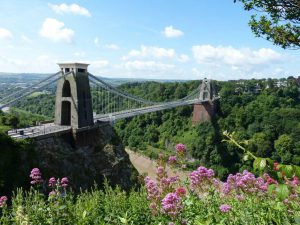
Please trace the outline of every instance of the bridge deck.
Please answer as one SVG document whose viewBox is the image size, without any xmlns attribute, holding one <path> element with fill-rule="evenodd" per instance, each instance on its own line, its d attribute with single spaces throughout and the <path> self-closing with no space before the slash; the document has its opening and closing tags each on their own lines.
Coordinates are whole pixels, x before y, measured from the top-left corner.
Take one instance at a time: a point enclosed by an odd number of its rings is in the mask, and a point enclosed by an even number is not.
<svg viewBox="0 0 300 225">
<path fill-rule="evenodd" d="M 63 131 L 70 130 L 71 128 L 71 126 L 62 126 L 56 125 L 53 123 L 47 123 L 42 125 L 29 127 L 27 128 L 17 129 L 9 130 L 7 134 L 11 137 L 13 138 L 20 139 L 31 138 L 48 134 L 55 133 Z"/>
<path fill-rule="evenodd" d="M 179 101 L 169 102 L 169 103 L 151 106 L 140 108 L 139 108 L 112 113 L 106 114 L 100 114 L 95 116 L 94 119 L 96 121 L 112 121 L 120 119 L 127 118 L 152 112 L 160 111 L 173 108 L 180 106 L 189 105 L 206 102 L 206 101 L 201 100 L 197 99 L 192 99 L 194 100 Z"/>
<path fill-rule="evenodd" d="M 171 102 L 164 104 L 156 105 L 147 107 L 139 108 L 112 113 L 96 115 L 94 118 L 94 122 L 100 121 L 105 122 L 114 121 L 120 119 L 127 118 L 148 113 L 153 112 L 174 108 L 180 106 L 189 105 L 206 102 L 202 100 L 196 99 L 192 99 L 194 100 L 178 101 Z M 71 126 L 64 126 L 56 125 L 53 123 L 47 123 L 42 125 L 29 127 L 30 128 L 14 129 L 8 131 L 8 135 L 13 138 L 19 139 L 32 138 L 48 134 L 61 132 L 64 131 L 71 130 Z"/>
</svg>

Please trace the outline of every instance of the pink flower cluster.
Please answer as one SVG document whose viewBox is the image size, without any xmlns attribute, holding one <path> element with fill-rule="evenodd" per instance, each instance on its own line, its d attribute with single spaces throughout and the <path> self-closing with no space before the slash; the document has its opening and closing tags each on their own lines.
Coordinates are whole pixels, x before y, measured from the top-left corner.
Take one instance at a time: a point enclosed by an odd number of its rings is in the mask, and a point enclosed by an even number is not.
<svg viewBox="0 0 300 225">
<path fill-rule="evenodd" d="M 49 187 L 54 188 L 58 185 L 58 186 L 60 185 L 65 188 L 68 187 L 69 182 L 67 177 L 62 178 L 60 182 L 59 183 L 59 178 L 57 181 L 55 177 L 51 177 L 49 180 L 48 185 Z"/>
<path fill-rule="evenodd" d="M 230 174 L 227 179 L 227 182 L 223 184 L 223 193 L 228 195 L 231 191 L 235 190 L 236 192 L 243 191 L 241 192 L 254 193 L 261 192 L 266 193 L 268 189 L 268 183 L 264 181 L 264 179 L 260 177 L 256 178 L 254 174 L 251 173 L 244 169 L 243 173 L 238 173 L 235 175 Z"/>
<path fill-rule="evenodd" d="M 298 186 L 300 184 L 299 179 L 296 175 L 295 177 L 294 175 L 292 183 L 294 186 Z"/>
<path fill-rule="evenodd" d="M 6 196 L 1 196 L 0 199 L 0 208 L 4 207 L 6 204 L 7 199 L 8 200 Z"/>
<path fill-rule="evenodd" d="M 161 194 L 161 192 L 156 182 L 153 180 L 148 176 L 143 180 L 145 181 L 148 197 L 149 200 L 155 200 L 155 201 L 159 199 Z"/>
<path fill-rule="evenodd" d="M 172 217 L 176 216 L 181 210 L 183 207 L 180 200 L 181 200 L 180 196 L 175 192 L 176 193 L 169 193 L 163 198 L 161 202 L 162 206 L 163 212 Z"/>
<path fill-rule="evenodd" d="M 230 211 L 231 210 L 231 206 L 226 204 L 222 204 L 219 208 L 222 213 L 226 213 Z"/>
<path fill-rule="evenodd" d="M 175 146 L 175 147 L 177 154 L 182 155 L 184 155 L 186 152 L 186 146 L 184 144 L 180 143 Z"/>
<path fill-rule="evenodd" d="M 213 178 L 215 174 L 213 170 L 212 169 L 208 169 L 204 167 L 200 166 L 198 169 L 190 173 L 189 177 L 190 177 L 192 187 L 194 188 L 204 183 L 211 182 L 213 182 Z"/>
<path fill-rule="evenodd" d="M 31 182 L 29 182 L 33 185 L 37 185 L 42 183 L 43 181 L 42 179 L 42 175 L 39 169 L 37 168 L 33 168 L 30 174 Z"/>
<path fill-rule="evenodd" d="M 170 156 L 168 160 L 168 163 L 171 164 L 176 164 L 177 162 L 177 157 L 175 156 Z"/>
<path fill-rule="evenodd" d="M 49 180 L 48 185 L 49 187 L 54 188 L 56 187 L 57 182 L 55 178 L 56 177 L 51 177 Z"/>
<path fill-rule="evenodd" d="M 69 181 L 67 177 L 63 177 L 61 180 L 61 186 L 65 188 L 68 187 L 69 183 Z"/>
</svg>

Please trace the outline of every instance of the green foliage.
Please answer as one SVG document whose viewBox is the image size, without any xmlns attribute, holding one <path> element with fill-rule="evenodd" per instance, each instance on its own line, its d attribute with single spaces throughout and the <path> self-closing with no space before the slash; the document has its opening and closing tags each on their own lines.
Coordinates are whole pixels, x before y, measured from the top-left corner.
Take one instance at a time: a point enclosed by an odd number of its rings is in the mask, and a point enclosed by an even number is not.
<svg viewBox="0 0 300 225">
<path fill-rule="evenodd" d="M 266 173 L 274 179 L 270 182 L 275 184 L 273 185 L 269 185 L 268 188 L 270 194 L 275 192 L 278 198 L 282 201 L 287 198 L 291 194 L 296 194 L 297 195 L 300 190 L 299 185 L 300 170 L 300 166 L 283 164 L 278 163 L 269 158 L 262 158 L 255 156 L 248 148 L 248 142 L 246 141 L 238 142 L 234 137 L 234 133 L 231 134 L 226 131 L 223 133 L 226 139 L 224 140 L 230 144 L 237 146 L 239 149 L 243 151 L 244 155 L 245 162 L 251 158 L 253 161 L 253 169 L 261 175 Z M 279 148 L 286 150 L 285 148 L 293 149 L 290 146 L 292 142 L 290 138 L 286 135 L 282 135 L 279 142 L 277 142 Z M 246 147 L 242 146 L 245 145 Z"/>
<path fill-rule="evenodd" d="M 261 12 L 259 17 L 256 13 L 252 15 L 249 24 L 254 34 L 258 37 L 263 37 L 277 45 L 286 48 L 299 49 L 300 45 L 300 29 L 299 25 L 300 21 L 300 4 L 298 0 L 238 0 L 234 0 L 234 2 L 238 1 L 244 3 L 244 9 L 248 11 L 253 10 L 257 12 Z"/>
</svg>

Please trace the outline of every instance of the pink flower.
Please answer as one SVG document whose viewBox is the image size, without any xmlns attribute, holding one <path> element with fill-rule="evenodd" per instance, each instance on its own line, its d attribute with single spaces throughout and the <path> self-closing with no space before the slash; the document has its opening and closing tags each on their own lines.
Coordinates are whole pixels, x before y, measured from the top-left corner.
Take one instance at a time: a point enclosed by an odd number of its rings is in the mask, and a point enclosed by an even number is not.
<svg viewBox="0 0 300 225">
<path fill-rule="evenodd" d="M 48 186 L 54 188 L 56 185 L 56 181 L 55 177 L 51 177 L 49 180 Z"/>
<path fill-rule="evenodd" d="M 175 147 L 177 154 L 182 155 L 184 155 L 186 152 L 186 146 L 184 144 L 180 143 L 175 146 Z"/>
<path fill-rule="evenodd" d="M 201 183 L 209 181 L 209 182 L 213 182 L 214 172 L 212 169 L 208 169 L 204 167 L 201 166 L 196 170 L 190 173 L 189 178 L 190 176 L 191 183 L 193 187 L 200 185 Z"/>
<path fill-rule="evenodd" d="M 69 182 L 67 177 L 63 177 L 61 180 L 61 186 L 65 188 L 67 187 Z"/>
<path fill-rule="evenodd" d="M 5 196 L 1 196 L 0 199 L 0 208 L 4 207 L 6 205 L 6 201 L 9 199 Z"/>
<path fill-rule="evenodd" d="M 260 191 L 264 193 L 268 192 L 268 183 L 264 181 L 264 179 L 260 177 L 256 178 L 253 174 L 245 170 L 244 170 L 242 174 L 238 173 L 235 175 L 230 174 L 227 179 L 227 181 L 223 186 L 223 193 L 227 194 L 233 190 L 246 192 L 251 193 L 256 193 Z"/>
<path fill-rule="evenodd" d="M 292 183 L 294 184 L 292 185 L 298 186 L 300 184 L 299 179 L 297 176 L 294 176 L 293 179 Z"/>
<path fill-rule="evenodd" d="M 164 167 L 160 166 L 159 165 L 156 169 L 156 173 L 159 177 L 160 176 L 164 175 L 165 171 Z"/>
<path fill-rule="evenodd" d="M 226 213 L 230 211 L 231 210 L 231 206 L 230 206 L 226 204 L 222 204 L 219 208 L 222 213 Z"/>
<path fill-rule="evenodd" d="M 48 196 L 51 197 L 55 197 L 57 195 L 56 191 L 51 191 L 51 193 L 50 191 Z"/>
<path fill-rule="evenodd" d="M 144 180 L 145 181 L 148 197 L 148 199 L 152 200 L 156 200 L 160 198 L 160 194 L 161 194 L 159 189 L 157 183 L 151 179 L 151 178 L 147 176 Z"/>
<path fill-rule="evenodd" d="M 173 216 L 177 215 L 182 208 L 182 205 L 180 203 L 180 197 L 175 193 L 169 193 L 164 197 L 161 202 L 163 210 L 163 212 L 169 215 L 169 216 Z"/>
<path fill-rule="evenodd" d="M 177 157 L 175 156 L 170 156 L 168 160 L 169 163 L 172 164 L 176 164 L 177 162 Z"/>
<path fill-rule="evenodd" d="M 177 195 L 181 197 L 186 195 L 186 191 L 185 188 L 181 187 L 177 188 L 175 192 L 176 192 Z"/>
<path fill-rule="evenodd" d="M 37 185 L 43 182 L 42 177 L 42 175 L 39 169 L 37 168 L 33 168 L 30 174 L 31 182 L 29 182 L 33 185 Z"/>
</svg>

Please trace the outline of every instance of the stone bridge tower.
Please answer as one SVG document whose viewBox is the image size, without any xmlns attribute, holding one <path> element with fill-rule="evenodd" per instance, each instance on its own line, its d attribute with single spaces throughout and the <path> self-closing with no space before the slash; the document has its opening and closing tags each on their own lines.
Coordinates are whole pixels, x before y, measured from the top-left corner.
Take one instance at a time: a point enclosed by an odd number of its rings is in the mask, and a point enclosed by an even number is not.
<svg viewBox="0 0 300 225">
<path fill-rule="evenodd" d="M 216 91 L 215 87 L 212 82 L 212 81 L 205 78 L 202 82 L 202 83 L 200 87 L 199 99 L 203 102 L 201 103 L 194 104 L 193 116 L 192 121 L 193 125 L 196 125 L 197 123 L 210 121 L 216 112 L 216 102 L 215 104 Z"/>
<path fill-rule="evenodd" d="M 93 117 L 92 104 L 90 88 L 87 70 L 88 64 L 78 63 L 60 63 L 59 66 L 61 70 L 63 75 L 70 73 L 58 81 L 57 86 L 56 96 L 55 111 L 55 124 L 60 125 L 68 125 L 75 129 L 90 126 L 94 124 Z"/>
</svg>

